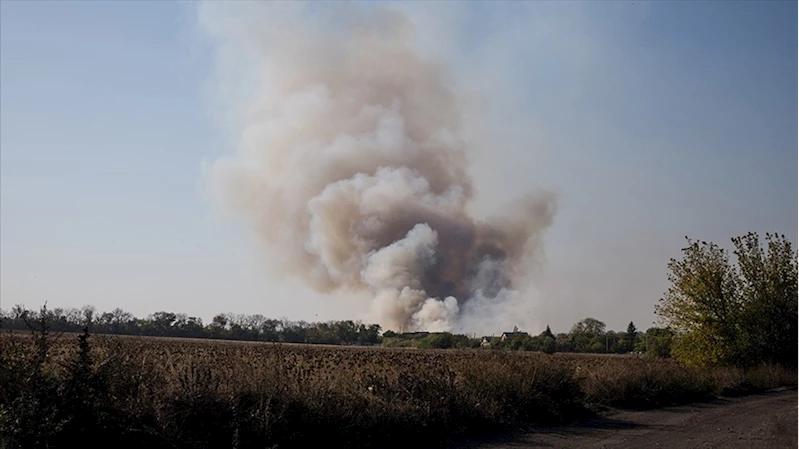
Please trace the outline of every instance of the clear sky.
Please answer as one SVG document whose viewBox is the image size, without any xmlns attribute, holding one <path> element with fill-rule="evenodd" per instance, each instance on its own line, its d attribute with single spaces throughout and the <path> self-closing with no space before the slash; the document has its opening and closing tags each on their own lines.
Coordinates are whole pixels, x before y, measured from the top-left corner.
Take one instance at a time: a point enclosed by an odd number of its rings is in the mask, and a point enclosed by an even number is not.
<svg viewBox="0 0 799 449">
<path fill-rule="evenodd" d="M 547 263 L 531 298 L 534 321 L 564 331 L 577 320 L 591 315 L 620 330 L 631 320 L 645 329 L 653 322 L 652 306 L 667 286 L 665 263 L 678 255 L 685 235 L 726 244 L 730 237 L 750 231 L 783 233 L 797 242 L 797 7 L 795 2 L 637 2 L 413 3 L 402 5 L 417 24 L 421 50 L 440 56 L 461 85 L 470 86 L 485 99 L 480 133 L 472 138 L 487 150 L 472 155 L 479 207 L 489 211 L 499 198 L 511 197 L 537 186 L 558 191 L 560 209 L 544 241 Z M 256 240 L 248 228 L 221 216 L 203 192 L 202 164 L 230 151 L 215 110 L 214 57 L 192 5 L 163 2 L 0 2 L 0 308 L 14 305 L 76 307 L 91 303 L 102 311 L 120 307 L 140 316 L 164 309 L 209 318 L 219 312 L 250 313 L 309 320 L 358 317 L 345 298 L 328 298 L 267 272 Z"/>
</svg>

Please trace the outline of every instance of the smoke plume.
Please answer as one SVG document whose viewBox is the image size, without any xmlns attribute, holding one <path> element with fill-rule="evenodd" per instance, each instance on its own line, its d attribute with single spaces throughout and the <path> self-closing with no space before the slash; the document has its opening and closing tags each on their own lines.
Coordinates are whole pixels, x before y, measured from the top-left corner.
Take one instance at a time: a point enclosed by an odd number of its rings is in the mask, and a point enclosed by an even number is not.
<svg viewBox="0 0 799 449">
<path fill-rule="evenodd" d="M 413 24 L 402 13 L 388 9 L 325 5 L 257 19 L 216 21 L 209 29 L 219 44 L 244 55 L 252 68 L 244 109 L 237 105 L 240 119 L 236 154 L 216 161 L 211 170 L 211 182 L 225 191 L 224 199 L 251 219 L 258 234 L 280 258 L 281 267 L 300 277 L 320 292 L 345 291 L 368 292 L 385 328 L 409 330 L 455 330 L 469 310 L 489 311 L 526 277 L 530 261 L 540 249 L 542 232 L 550 225 L 554 211 L 554 196 L 545 193 L 527 194 L 503 216 L 482 220 L 475 218 L 470 209 L 475 193 L 467 162 L 468 146 L 461 136 L 463 106 L 443 63 L 421 57 L 413 47 Z"/>
</svg>

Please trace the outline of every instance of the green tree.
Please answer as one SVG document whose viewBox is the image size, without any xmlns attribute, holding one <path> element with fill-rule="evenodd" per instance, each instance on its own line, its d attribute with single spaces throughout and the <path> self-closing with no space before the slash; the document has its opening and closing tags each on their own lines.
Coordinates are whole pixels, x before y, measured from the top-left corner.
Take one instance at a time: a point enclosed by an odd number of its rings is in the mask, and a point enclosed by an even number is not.
<svg viewBox="0 0 799 449">
<path fill-rule="evenodd" d="M 634 349 L 637 336 L 637 329 L 632 320 L 628 325 L 624 340 L 625 346 L 626 351 L 631 351 Z"/>
<path fill-rule="evenodd" d="M 451 333 L 447 332 L 443 332 L 439 333 L 431 333 L 418 340 L 417 345 L 420 349 L 447 349 L 453 347 L 453 337 Z"/>
<path fill-rule="evenodd" d="M 738 263 L 738 291 L 743 299 L 740 317 L 741 336 L 739 345 L 749 352 L 743 355 L 748 360 L 796 365 L 797 359 L 797 271 L 797 255 L 789 241 L 782 235 L 766 234 L 766 249 L 761 245 L 758 235 L 753 232 L 746 235 L 732 239 Z"/>
<path fill-rule="evenodd" d="M 656 312 L 663 322 L 676 330 L 681 335 L 673 349 L 673 355 L 680 360 L 692 365 L 705 365 L 722 364 L 732 362 L 735 358 L 738 315 L 740 311 L 740 300 L 736 290 L 736 276 L 734 268 L 730 264 L 727 252 L 714 243 L 696 242 L 688 239 L 689 246 L 683 249 L 683 256 L 681 260 L 671 259 L 668 265 L 669 272 L 668 276 L 671 286 L 656 307 Z"/>
<path fill-rule="evenodd" d="M 580 321 L 573 326 L 571 330 L 571 334 L 584 334 L 592 336 L 603 334 L 605 331 L 606 327 L 605 323 L 593 318 L 589 317 Z"/>
<path fill-rule="evenodd" d="M 569 337 L 572 343 L 572 350 L 575 352 L 581 352 L 592 353 L 605 352 L 606 348 L 605 330 L 607 326 L 603 322 L 593 318 L 589 317 L 574 324 L 570 330 Z"/>
<path fill-rule="evenodd" d="M 651 327 L 645 332 L 642 338 L 639 338 L 634 350 L 658 357 L 670 358 L 674 334 L 670 329 L 666 328 Z"/>
<path fill-rule="evenodd" d="M 688 241 L 689 245 L 682 250 L 683 258 L 679 260 L 673 259 L 668 263 L 670 287 L 655 308 L 662 322 L 677 332 L 671 355 L 685 363 L 698 366 L 731 364 L 748 365 L 764 362 L 776 362 L 795 365 L 797 349 L 797 271 L 796 254 L 784 236 L 767 234 L 768 250 L 763 249 L 756 234 L 751 233 L 733 239 L 737 264 L 730 263 L 728 252 L 713 243 Z"/>
<path fill-rule="evenodd" d="M 547 336 L 543 338 L 541 346 L 541 350 L 546 354 L 553 354 L 557 351 L 557 347 L 554 336 L 552 337 Z"/>
</svg>

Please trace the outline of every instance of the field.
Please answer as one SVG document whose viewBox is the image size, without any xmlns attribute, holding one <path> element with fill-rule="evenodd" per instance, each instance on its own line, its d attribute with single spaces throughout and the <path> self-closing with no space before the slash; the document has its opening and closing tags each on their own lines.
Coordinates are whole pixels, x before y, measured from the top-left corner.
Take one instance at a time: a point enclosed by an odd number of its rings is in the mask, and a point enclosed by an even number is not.
<svg viewBox="0 0 799 449">
<path fill-rule="evenodd" d="M 606 407 L 643 408 L 688 402 L 722 394 L 744 393 L 796 382 L 796 374 L 772 365 L 746 371 L 735 369 L 693 370 L 667 360 L 635 356 L 551 355 L 490 350 L 428 350 L 290 345 L 203 340 L 94 336 L 79 340 L 74 334 L 48 339 L 8 334 L 3 336 L 0 368 L 0 428 L 6 447 L 100 447 L 112 440 L 155 447 L 305 447 L 323 437 L 327 447 L 441 447 L 493 433 L 540 424 L 568 423 Z"/>
</svg>

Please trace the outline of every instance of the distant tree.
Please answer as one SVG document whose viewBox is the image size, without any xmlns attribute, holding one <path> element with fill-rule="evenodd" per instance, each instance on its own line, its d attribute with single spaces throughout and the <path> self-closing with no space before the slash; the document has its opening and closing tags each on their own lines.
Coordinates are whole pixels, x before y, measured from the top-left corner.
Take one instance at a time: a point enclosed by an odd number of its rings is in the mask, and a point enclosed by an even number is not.
<svg viewBox="0 0 799 449">
<path fill-rule="evenodd" d="M 589 317 L 580 321 L 573 326 L 571 330 L 571 334 L 584 334 L 593 336 L 605 333 L 606 326 L 603 322 L 593 318 Z"/>
<path fill-rule="evenodd" d="M 575 352 L 574 342 L 569 334 L 562 333 L 557 334 L 555 339 L 557 351 L 560 352 Z"/>
<path fill-rule="evenodd" d="M 625 336 L 625 347 L 626 351 L 631 351 L 634 349 L 635 343 L 637 336 L 637 329 L 633 322 L 631 321 L 628 326 Z"/>
<path fill-rule="evenodd" d="M 151 315 L 148 319 L 148 326 L 155 335 L 166 336 L 171 334 L 173 325 L 177 319 L 177 314 L 169 312 L 165 312 L 157 312 Z"/>
<path fill-rule="evenodd" d="M 223 314 L 218 314 L 212 318 L 212 321 L 209 326 L 209 333 L 212 338 L 224 338 L 227 333 L 228 318 Z"/>
<path fill-rule="evenodd" d="M 548 336 L 544 336 L 541 347 L 542 352 L 546 354 L 553 354 L 557 351 L 557 347 L 556 342 L 554 336 L 552 337 Z"/>
<path fill-rule="evenodd" d="M 129 332 L 133 326 L 135 319 L 133 315 L 119 308 L 116 308 L 110 312 L 102 313 L 100 320 L 111 333 L 119 334 Z"/>
<path fill-rule="evenodd" d="M 453 347 L 453 337 L 451 333 L 447 332 L 440 333 L 431 333 L 418 340 L 417 346 L 422 349 L 447 349 Z"/>
<path fill-rule="evenodd" d="M 366 326 L 360 323 L 357 337 L 359 343 L 364 344 L 374 344 L 379 343 L 380 339 L 380 333 L 381 327 L 376 324 Z"/>
<path fill-rule="evenodd" d="M 606 324 L 593 318 L 588 317 L 576 323 L 572 327 L 569 334 L 569 338 L 571 341 L 571 352 L 586 352 L 591 353 L 606 352 L 607 343 L 605 335 Z"/>
<path fill-rule="evenodd" d="M 94 323 L 96 315 L 96 307 L 89 305 L 85 305 L 81 310 L 82 315 L 83 319 L 81 323 L 84 327 L 92 327 Z"/>
<path fill-rule="evenodd" d="M 259 335 L 259 338 L 264 341 L 269 341 L 274 342 L 279 340 L 279 331 L 280 321 L 275 319 L 265 319 L 261 324 Z"/>
<path fill-rule="evenodd" d="M 195 338 L 200 338 L 205 336 L 204 327 L 201 318 L 195 317 L 187 317 L 180 325 L 180 329 L 181 335 L 188 337 Z"/>
<path fill-rule="evenodd" d="M 542 337 L 547 338 L 551 338 L 554 342 L 555 336 L 552 332 L 549 325 L 547 325 L 545 331 L 544 331 L 539 335 Z"/>
<path fill-rule="evenodd" d="M 635 346 L 635 351 L 644 353 L 658 357 L 670 358 L 674 336 L 674 332 L 667 328 L 650 327 L 638 341 Z"/>
</svg>

